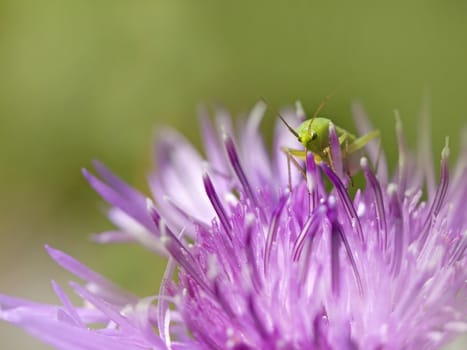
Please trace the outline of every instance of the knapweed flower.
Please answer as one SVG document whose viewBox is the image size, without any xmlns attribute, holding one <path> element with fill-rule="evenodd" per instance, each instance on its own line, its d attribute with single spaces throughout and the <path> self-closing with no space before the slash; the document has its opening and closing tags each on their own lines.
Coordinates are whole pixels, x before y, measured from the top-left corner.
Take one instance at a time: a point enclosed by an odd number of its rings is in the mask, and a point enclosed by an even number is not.
<svg viewBox="0 0 467 350">
<path fill-rule="evenodd" d="M 156 169 L 149 177 L 151 198 L 130 187 L 100 163 L 94 163 L 97 176 L 84 169 L 84 175 L 91 185 L 110 205 L 109 217 L 118 228 L 95 236 L 98 243 L 137 242 L 169 259 L 160 289 L 155 296 L 141 298 L 127 292 L 63 252 L 47 246 L 47 251 L 56 262 L 85 283 L 70 282 L 70 286 L 83 301 L 83 306 L 74 306 L 57 282 L 51 283 L 59 301 L 58 305 L 48 305 L 7 296 L 0 296 L 1 318 L 17 325 L 58 349 L 86 350 L 189 349 L 436 349 L 467 329 L 467 219 L 465 201 L 467 197 L 467 144 L 461 149 L 460 158 L 451 173 L 448 166 L 449 150 L 447 142 L 441 154 L 441 175 L 436 186 L 428 138 L 424 135 L 420 154 L 416 156 L 408 152 L 403 138 L 401 124 L 397 122 L 399 161 L 395 175 L 389 177 L 384 153 L 379 155 L 376 139 L 367 145 L 366 157 L 359 162 L 367 185 L 357 189 L 342 172 L 343 156 L 332 125 L 329 132 L 333 165 L 317 164 L 311 152 L 304 162 L 288 166 L 283 147 L 298 147 L 298 142 L 282 123 L 277 123 L 272 154 L 268 154 L 258 130 L 265 108 L 261 102 L 236 129 L 223 111 L 214 122 L 202 117 L 202 137 L 205 144 L 205 159 L 175 131 L 164 131 L 156 144 Z M 357 109 L 357 126 L 362 134 L 372 129 Z M 283 116 L 294 127 L 299 123 L 297 116 L 290 111 Z"/>
</svg>

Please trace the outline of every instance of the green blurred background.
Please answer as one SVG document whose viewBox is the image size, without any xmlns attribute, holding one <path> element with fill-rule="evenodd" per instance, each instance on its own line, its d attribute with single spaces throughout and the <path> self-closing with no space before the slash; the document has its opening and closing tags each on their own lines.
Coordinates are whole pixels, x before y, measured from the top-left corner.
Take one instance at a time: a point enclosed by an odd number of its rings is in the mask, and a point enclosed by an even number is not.
<svg viewBox="0 0 467 350">
<path fill-rule="evenodd" d="M 265 122 L 266 131 L 275 122 L 274 109 L 301 99 L 308 110 L 313 110 L 323 97 L 337 88 L 337 93 L 327 105 L 324 114 L 333 117 L 339 125 L 354 131 L 350 117 L 350 102 L 357 97 L 363 102 L 375 126 L 383 131 L 385 147 L 394 165 L 394 108 L 400 109 L 410 146 L 416 145 L 417 119 L 424 91 L 430 90 L 433 125 L 433 149 L 438 157 L 446 135 L 450 135 L 454 156 L 460 141 L 460 128 L 466 125 L 467 49 L 467 3 L 459 0 L 378 2 L 374 1 L 177 1 L 51 1 L 1 0 L 0 8 L 0 292 L 54 302 L 49 283 L 52 277 L 64 282 L 70 277 L 51 262 L 42 249 L 44 242 L 62 248 L 128 288 L 143 295 L 155 294 L 164 262 L 138 247 L 97 246 L 87 241 L 88 234 L 111 228 L 102 214 L 103 204 L 82 178 L 80 169 L 95 158 L 102 160 L 131 183 L 146 191 L 145 176 L 150 167 L 151 139 L 157 126 L 169 124 L 179 129 L 198 145 L 196 107 L 199 102 L 222 103 L 235 114 L 247 111 L 262 96 L 272 104 Z M 1 349 L 42 348 L 9 325 L 1 324 L 0 329 Z"/>
</svg>

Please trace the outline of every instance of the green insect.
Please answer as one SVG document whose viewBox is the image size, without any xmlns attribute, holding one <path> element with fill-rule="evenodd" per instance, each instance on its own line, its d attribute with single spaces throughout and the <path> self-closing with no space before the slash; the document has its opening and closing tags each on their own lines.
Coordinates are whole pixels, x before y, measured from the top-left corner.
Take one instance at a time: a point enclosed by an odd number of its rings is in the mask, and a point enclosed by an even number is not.
<svg viewBox="0 0 467 350">
<path fill-rule="evenodd" d="M 305 160 L 307 152 L 312 151 L 316 163 L 324 162 L 335 169 L 330 148 L 330 143 L 329 130 L 332 123 L 331 119 L 316 116 L 324 105 L 323 101 L 312 118 L 304 121 L 295 129 L 288 124 L 282 116 L 279 117 L 302 145 L 305 149 L 282 148 L 288 157 L 289 161 L 293 161 L 297 165 L 295 158 Z M 378 129 L 359 137 L 340 127 L 334 125 L 339 142 L 341 153 L 343 167 L 343 171 L 350 177 L 357 173 L 360 169 L 360 159 L 363 154 L 363 147 L 381 134 Z M 304 114 L 301 104 L 297 102 L 297 114 Z"/>
</svg>

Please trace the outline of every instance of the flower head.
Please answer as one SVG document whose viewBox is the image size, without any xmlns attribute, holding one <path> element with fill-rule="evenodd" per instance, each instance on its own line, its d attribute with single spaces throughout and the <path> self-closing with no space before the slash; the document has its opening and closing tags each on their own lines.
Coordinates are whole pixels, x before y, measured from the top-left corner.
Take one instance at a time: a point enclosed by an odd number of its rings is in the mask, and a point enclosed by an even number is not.
<svg viewBox="0 0 467 350">
<path fill-rule="evenodd" d="M 61 251 L 47 247 L 47 251 L 57 263 L 84 281 L 84 285 L 71 283 L 72 290 L 86 303 L 79 307 L 74 306 L 56 282 L 53 287 L 60 301 L 60 305 L 46 305 L 0 295 L 0 318 L 16 324 L 58 349 L 391 349 L 438 348 L 454 336 L 467 330 L 467 255 L 467 219 L 465 212 L 467 149 L 465 144 L 452 176 L 448 167 L 449 151 L 448 142 L 442 152 L 440 182 L 435 186 L 428 138 L 422 145 L 422 153 L 415 157 L 406 150 L 400 120 L 396 125 L 399 147 L 399 164 L 394 176 L 388 176 L 385 158 L 373 141 L 366 146 L 368 157 L 359 161 L 367 184 L 350 197 L 348 179 L 342 170 L 344 158 L 331 123 L 330 144 L 333 164 L 317 163 L 310 152 L 302 165 L 298 160 L 288 165 L 283 146 L 297 147 L 297 139 L 281 124 L 277 124 L 272 154 L 268 154 L 258 129 L 266 105 L 259 103 L 240 127 L 235 130 L 225 113 L 218 114 L 215 127 L 206 116 L 201 121 L 206 160 L 187 141 L 173 131 L 163 132 L 156 146 L 156 170 L 150 175 L 151 199 L 129 186 L 98 162 L 94 164 L 98 177 L 85 170 L 84 174 L 90 184 L 111 206 L 108 215 L 118 229 L 99 234 L 93 239 L 103 243 L 135 241 L 169 259 L 159 293 L 154 297 L 140 298 L 127 292 Z M 357 108 L 355 113 L 360 133 L 368 132 L 372 128 Z M 300 115 L 285 113 L 288 124 L 298 126 Z"/>
</svg>

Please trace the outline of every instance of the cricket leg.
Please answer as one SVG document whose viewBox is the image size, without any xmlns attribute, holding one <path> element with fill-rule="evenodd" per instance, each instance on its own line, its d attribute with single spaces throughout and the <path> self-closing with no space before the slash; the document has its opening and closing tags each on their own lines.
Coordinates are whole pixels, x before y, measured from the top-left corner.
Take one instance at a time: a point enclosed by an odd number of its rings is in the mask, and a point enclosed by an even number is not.
<svg viewBox="0 0 467 350">
<path fill-rule="evenodd" d="M 367 144 L 374 139 L 380 136 L 380 132 L 379 130 L 375 130 L 363 136 L 362 136 L 351 143 L 348 148 L 348 154 L 351 154 L 361 149 Z"/>
<path fill-rule="evenodd" d="M 287 158 L 288 174 L 288 178 L 290 191 L 292 191 L 291 167 L 291 162 L 298 169 L 304 178 L 305 180 L 306 178 L 306 174 L 304 170 L 297 160 L 296 157 L 300 159 L 306 159 L 306 151 L 293 149 L 285 147 L 283 147 L 282 150 L 285 154 Z"/>
<path fill-rule="evenodd" d="M 306 156 L 307 154 L 305 150 L 300 150 L 286 147 L 282 147 L 282 151 L 301 160 L 306 160 Z"/>
<path fill-rule="evenodd" d="M 288 153 L 292 155 L 292 156 L 301 160 L 306 161 L 307 154 L 307 150 L 300 150 L 288 148 L 283 148 L 283 151 Z M 324 161 L 325 158 L 327 158 L 326 152 L 323 152 L 320 154 L 313 153 L 314 160 L 316 164 L 319 164 Z"/>
<path fill-rule="evenodd" d="M 334 161 L 332 157 L 332 153 L 330 149 L 330 147 L 326 147 L 323 151 L 323 159 L 327 157 L 328 163 L 333 171 L 335 172 L 335 168 Z"/>
<path fill-rule="evenodd" d="M 348 146 L 349 136 L 349 134 L 347 133 L 342 133 L 344 134 L 340 135 L 338 139 L 339 141 L 340 146 L 345 145 L 347 143 Z"/>
</svg>

